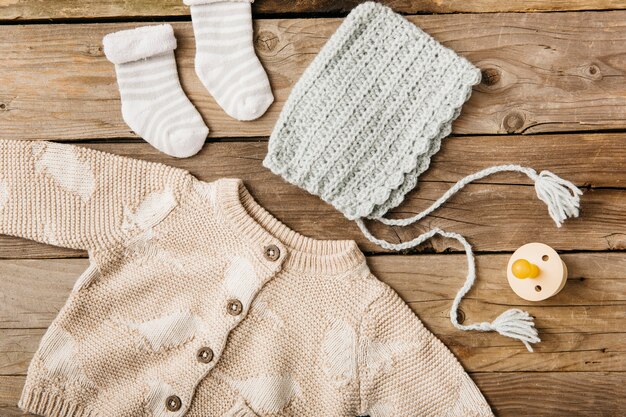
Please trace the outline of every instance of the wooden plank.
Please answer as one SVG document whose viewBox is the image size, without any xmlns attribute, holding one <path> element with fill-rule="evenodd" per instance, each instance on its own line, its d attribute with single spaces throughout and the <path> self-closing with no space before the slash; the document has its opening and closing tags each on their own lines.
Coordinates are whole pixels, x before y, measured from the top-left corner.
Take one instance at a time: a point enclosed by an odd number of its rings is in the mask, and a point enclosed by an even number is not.
<svg viewBox="0 0 626 417">
<path fill-rule="evenodd" d="M 0 297 L 1 311 L 0 328 L 46 328 L 57 315 L 68 296 L 76 279 L 86 268 L 89 262 L 85 259 L 72 259 L 70 260 L 48 260 L 44 261 L 22 260 L 12 260 L 0 261 L 0 283 Z"/>
<path fill-rule="evenodd" d="M 612 373 L 594 372 L 548 372 L 530 373 L 523 372 L 519 373 L 469 373 L 484 394 L 496 415 L 502 417 L 621 417 L 626 406 L 626 386 L 623 382 L 626 378 L 626 373 L 616 372 Z M 0 376 L 0 411 L 3 417 L 13 417 L 24 416 L 16 406 L 25 380 L 24 376 Z"/>
<path fill-rule="evenodd" d="M 493 408 L 495 413 L 499 417 L 618 417 L 623 415 L 624 406 L 626 406 L 626 386 L 624 382 L 626 375 L 622 373 L 585 372 L 581 373 L 559 373 L 547 372 L 545 373 L 480 373 L 471 375 Z"/>
<path fill-rule="evenodd" d="M 623 58 L 626 54 L 626 10 L 602 13 L 578 12 L 573 13 L 434 15 L 414 16 L 410 19 L 443 43 L 464 55 L 484 70 L 484 82 L 478 86 L 453 130 L 459 134 L 528 133 L 626 128 L 626 81 Z M 135 136 L 122 120 L 113 66 L 102 55 L 101 36 L 113 31 L 135 27 L 136 23 L 95 24 L 4 26 L 0 27 L 0 79 L 3 89 L 0 93 L 0 117 L 3 138 L 48 139 L 125 138 Z M 238 122 L 228 117 L 216 104 L 198 80 L 193 69 L 195 46 L 190 22 L 174 23 L 178 41 L 177 60 L 183 86 L 208 123 L 213 138 L 243 136 L 268 136 L 291 89 L 303 71 L 340 23 L 338 18 L 318 19 L 260 19 L 255 22 L 257 51 L 269 74 L 276 100 L 264 117 L 254 122 Z"/>
<path fill-rule="evenodd" d="M 15 21 L 45 19 L 83 19 L 149 17 L 178 16 L 189 16 L 189 9 L 179 0 L 162 0 L 158 2 L 146 0 L 127 1 L 119 0 L 100 2 L 93 0 L 85 0 L 78 2 L 74 0 L 57 0 L 53 2 L 38 0 L 5 0 L 0 3 L 0 20 L 11 20 Z M 470 1 L 461 0 L 381 0 L 398 12 L 409 14 L 422 13 L 460 13 L 527 12 L 550 11 L 596 10 L 626 9 L 626 3 L 622 0 L 532 0 L 519 1 L 477 0 Z M 325 14 L 347 13 L 364 0 L 314 0 L 285 2 L 277 0 L 256 1 L 252 8 L 256 14 L 270 15 L 277 14 L 282 16 L 291 14 L 300 15 L 309 13 L 317 16 Z"/>
<path fill-rule="evenodd" d="M 405 227 L 388 227 L 377 223 L 369 225 L 374 235 L 391 242 L 406 242 L 433 228 L 461 233 L 473 243 L 475 251 L 493 252 L 512 251 L 528 241 L 540 241 L 562 251 L 585 250 L 596 251 L 622 249 L 626 247 L 626 214 L 623 209 L 626 205 L 626 194 L 623 190 L 601 189 L 586 192 L 582 199 L 582 218 L 568 220 L 562 228 L 557 228 L 549 217 L 546 206 L 536 199 L 534 188 L 527 186 L 477 184 L 468 186 L 434 214 L 417 225 Z M 338 240 L 347 239 L 355 240 L 363 251 L 373 253 L 386 251 L 365 239 L 356 225 L 326 203 L 294 186 L 285 184 L 267 174 L 245 182 L 258 202 L 286 225 L 302 234 L 313 238 Z M 39 258 L 84 256 L 84 252 L 68 251 L 62 248 L 45 247 L 38 243 L 0 236 L 0 253 L 2 258 L 23 257 Z M 450 184 L 430 182 L 422 184 L 399 208 L 391 212 L 393 217 L 406 217 L 424 209 L 448 190 Z M 463 249 L 458 242 L 435 237 L 414 249 L 410 253 L 455 251 Z"/>
<path fill-rule="evenodd" d="M 586 192 L 582 200 L 582 218 L 568 221 L 564 227 L 557 229 L 548 216 L 546 206 L 538 200 L 524 175 L 500 175 L 487 178 L 484 183 L 470 185 L 418 227 L 399 228 L 373 227 L 378 236 L 394 241 L 409 240 L 428 227 L 438 227 L 466 235 L 479 251 L 512 251 L 524 243 L 537 240 L 545 242 L 560 250 L 595 250 L 622 249 L 626 247 L 626 212 L 622 209 L 626 204 L 626 193 L 618 189 L 626 184 L 626 149 L 623 134 L 595 135 L 545 135 L 533 137 L 449 137 L 419 186 L 394 213 L 402 218 L 425 208 L 447 190 L 451 183 L 470 173 L 494 164 L 515 162 L 550 170 L 583 186 L 604 187 Z M 265 142 L 234 142 L 210 143 L 195 157 L 181 160 L 168 157 L 143 143 L 88 144 L 92 148 L 169 164 L 188 170 L 202 180 L 210 181 L 225 177 L 242 178 L 260 204 L 293 229 L 305 235 L 322 239 L 355 239 L 364 251 L 377 252 L 382 249 L 366 240 L 356 226 L 328 204 L 281 179 L 262 166 L 267 147 Z M 85 256 L 82 252 L 72 251 L 0 235 L 0 258 L 32 258 Z M 455 242 L 436 239 L 418 250 L 444 251 L 450 248 L 459 249 Z"/>
<path fill-rule="evenodd" d="M 518 342 L 483 334 L 476 336 L 461 335 L 458 331 L 451 329 L 444 333 L 438 332 L 438 336 L 462 362 L 468 370 L 484 372 L 509 372 L 554 371 L 564 372 L 581 371 L 626 372 L 626 333 L 542 333 L 542 340 L 535 353 L 527 353 L 522 345 Z M 25 375 L 29 364 L 43 336 L 45 329 L 0 329 L 0 375 Z"/>
<path fill-rule="evenodd" d="M 16 406 L 20 398 L 21 392 L 25 382 L 25 377 L 21 376 L 0 376 L 0 412 L 3 417 L 35 416 L 31 414 L 23 414 L 21 410 Z"/>
<path fill-rule="evenodd" d="M 445 139 L 440 151 L 434 156 L 430 167 L 420 178 L 420 182 L 441 182 L 454 183 L 463 177 L 490 166 L 515 163 L 520 165 L 534 167 L 538 170 L 550 170 L 582 187 L 605 188 L 626 188 L 626 133 L 578 134 L 552 134 L 532 136 L 516 135 L 482 136 L 453 136 Z M 202 151 L 192 158 L 182 159 L 173 158 L 159 152 L 145 143 L 98 143 L 78 144 L 103 151 L 175 166 L 189 171 L 200 179 L 211 179 L 248 174 L 245 178 L 251 180 L 269 171 L 260 164 L 267 152 L 267 145 L 264 137 L 254 140 L 208 143 Z M 476 183 L 503 184 L 533 184 L 525 175 L 517 173 L 508 174 L 504 173 L 489 177 Z"/>
<path fill-rule="evenodd" d="M 45 330 L 46 329 L 0 329 L 0 375 L 26 375 L 29 364 L 38 347 Z"/>
<path fill-rule="evenodd" d="M 448 319 L 451 299 L 463 283 L 465 272 L 465 258 L 460 255 L 378 256 L 368 258 L 370 267 L 379 278 L 394 288 L 434 333 L 444 341 L 460 359 L 468 370 L 486 372 L 521 371 L 626 371 L 626 332 L 622 326 L 626 314 L 626 280 L 622 272 L 626 267 L 626 255 L 614 253 L 581 253 L 563 255 L 570 271 L 570 278 L 562 293 L 541 303 L 529 303 L 516 297 L 508 286 L 504 273 L 509 255 L 482 255 L 478 257 L 479 279 L 475 289 L 460 307 L 468 321 L 491 320 L 510 306 L 526 309 L 534 315 L 543 340 L 532 354 L 527 352 L 519 342 L 493 334 L 457 331 Z M 0 360 L 0 375 L 24 374 L 43 333 L 65 302 L 77 277 L 89 265 L 86 259 L 66 260 L 0 260 L 0 330 Z"/>
</svg>

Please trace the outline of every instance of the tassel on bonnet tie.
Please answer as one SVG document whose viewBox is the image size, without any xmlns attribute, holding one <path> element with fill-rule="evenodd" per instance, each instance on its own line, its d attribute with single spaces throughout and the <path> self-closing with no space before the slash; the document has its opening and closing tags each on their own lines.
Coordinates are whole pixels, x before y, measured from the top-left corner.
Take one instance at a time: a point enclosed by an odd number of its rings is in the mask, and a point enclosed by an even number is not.
<svg viewBox="0 0 626 417">
<path fill-rule="evenodd" d="M 466 325 L 459 324 L 457 317 L 459 305 L 462 299 L 472 287 L 476 279 L 475 264 L 472 247 L 463 236 L 438 229 L 433 229 L 408 242 L 394 244 L 374 237 L 361 219 L 356 219 L 357 224 L 365 236 L 374 243 L 388 250 L 406 250 L 417 246 L 436 235 L 457 240 L 464 248 L 467 258 L 467 276 L 464 284 L 455 297 L 450 310 L 450 318 L 453 325 L 461 330 L 495 331 L 504 336 L 521 340 L 529 351 L 533 351 L 531 344 L 540 342 L 532 316 L 527 312 L 517 309 L 508 309 L 491 322 L 485 322 Z M 548 207 L 548 212 L 559 228 L 566 217 L 578 217 L 581 191 L 572 183 L 563 179 L 548 171 L 543 171 L 538 175 L 534 169 L 517 165 L 502 165 L 488 168 L 468 176 L 460 180 L 441 197 L 425 210 L 411 218 L 399 219 L 373 218 L 387 225 L 398 226 L 407 226 L 422 219 L 434 211 L 466 185 L 471 182 L 499 172 L 522 172 L 535 182 L 535 188 L 537 195 Z"/>
</svg>

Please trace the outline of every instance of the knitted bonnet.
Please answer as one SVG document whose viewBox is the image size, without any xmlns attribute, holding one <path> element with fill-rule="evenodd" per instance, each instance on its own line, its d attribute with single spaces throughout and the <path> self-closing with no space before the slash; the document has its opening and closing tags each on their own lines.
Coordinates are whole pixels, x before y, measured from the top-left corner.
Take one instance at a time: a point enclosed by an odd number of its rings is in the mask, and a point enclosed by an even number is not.
<svg viewBox="0 0 626 417">
<path fill-rule="evenodd" d="M 539 341 L 532 317 L 527 313 L 516 309 L 508 310 L 494 321 L 467 325 L 458 324 L 456 311 L 462 298 L 472 286 L 475 278 L 474 260 L 471 247 L 462 236 L 434 228 L 409 242 L 394 244 L 374 237 L 362 222 L 365 217 L 390 225 L 403 226 L 415 223 L 432 212 L 468 183 L 496 172 L 515 171 L 524 173 L 534 181 L 538 197 L 548 205 L 550 214 L 558 226 L 568 217 L 578 215 L 580 190 L 572 184 L 547 171 L 536 173 L 533 169 L 514 165 L 491 167 L 462 179 L 425 211 L 408 219 L 387 219 L 382 216 L 402 202 L 406 194 L 415 187 L 419 176 L 428 168 L 431 157 L 439 150 L 442 139 L 450 134 L 452 122 L 457 118 L 474 85 L 480 83 L 480 71 L 467 60 L 439 43 L 412 23 L 381 4 L 369 2 L 356 7 L 349 15 L 306 70 L 293 89 L 272 132 L 264 165 L 288 181 L 320 197 L 343 213 L 348 219 L 355 220 L 368 239 L 386 249 L 401 250 L 414 247 L 437 234 L 458 240 L 466 249 L 469 269 L 466 282 L 454 300 L 450 317 L 453 324 L 461 330 L 497 331 L 501 334 L 519 339 L 531 350 L 530 344 Z"/>
</svg>

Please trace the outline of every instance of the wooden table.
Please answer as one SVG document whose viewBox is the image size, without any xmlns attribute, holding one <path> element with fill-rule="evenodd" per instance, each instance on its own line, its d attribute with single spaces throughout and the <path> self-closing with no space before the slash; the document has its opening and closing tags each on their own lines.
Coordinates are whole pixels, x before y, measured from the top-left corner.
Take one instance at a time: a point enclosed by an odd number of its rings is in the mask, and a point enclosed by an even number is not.
<svg viewBox="0 0 626 417">
<path fill-rule="evenodd" d="M 407 228 L 374 228 L 378 235 L 395 241 L 406 240 L 428 228 L 437 227 L 463 234 L 476 246 L 479 280 L 461 308 L 468 321 L 489 319 L 512 305 L 533 313 L 543 341 L 529 354 L 520 343 L 494 334 L 466 333 L 455 330 L 447 319 L 450 302 L 465 277 L 465 259 L 455 242 L 437 239 L 408 254 L 385 253 L 364 239 L 355 225 L 318 199 L 286 183 L 261 166 L 269 133 L 294 83 L 345 15 L 359 1 L 321 0 L 296 1 L 258 0 L 255 6 L 255 45 L 270 77 L 277 101 L 265 116 L 256 122 L 241 123 L 228 118 L 204 89 L 193 71 L 194 42 L 188 10 L 180 0 L 46 0 L 0 0 L 0 139 L 59 140 L 184 168 L 205 181 L 227 176 L 243 178 L 258 201 L 293 229 L 316 238 L 351 238 L 357 240 L 375 273 L 399 292 L 432 331 L 454 351 L 500 417 L 626 416 L 626 129 L 626 0 L 503 1 L 499 0 L 391 0 L 385 1 L 439 40 L 480 66 L 484 77 L 424 179 L 396 213 L 403 216 L 426 207 L 456 180 L 478 169 L 501 163 L 518 163 L 551 170 L 583 187 L 582 217 L 556 229 L 526 176 L 501 174 L 471 185 L 419 226 Z M 210 139 L 199 155 L 179 161 L 159 153 L 132 133 L 122 119 L 113 65 L 104 58 L 100 41 L 105 33 L 159 21 L 173 21 L 179 46 L 176 52 L 182 85 L 211 128 Z M 0 238 L 0 416 L 20 416 L 16 405 L 30 360 L 45 330 L 66 300 L 75 279 L 87 266 L 86 254 L 4 236 Z M 515 296 L 506 283 L 505 268 L 510 252 L 530 241 L 546 242 L 562 253 L 571 277 L 560 295 L 540 303 L 528 303 Z"/>
</svg>

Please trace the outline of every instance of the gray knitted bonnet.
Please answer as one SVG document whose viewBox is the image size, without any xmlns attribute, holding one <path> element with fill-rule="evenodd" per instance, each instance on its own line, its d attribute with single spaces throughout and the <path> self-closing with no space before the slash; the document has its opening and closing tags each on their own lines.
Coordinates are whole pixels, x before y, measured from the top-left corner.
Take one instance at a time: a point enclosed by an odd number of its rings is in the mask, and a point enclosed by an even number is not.
<svg viewBox="0 0 626 417">
<path fill-rule="evenodd" d="M 306 70 L 293 89 L 272 132 L 264 165 L 285 179 L 330 203 L 349 219 L 355 220 L 368 239 L 386 249 L 400 250 L 414 247 L 436 235 L 458 240 L 467 252 L 468 272 L 466 283 L 454 299 L 450 318 L 453 325 L 462 330 L 494 331 L 520 340 L 532 351 L 530 344 L 539 341 L 532 317 L 522 310 L 508 309 L 494 321 L 465 325 L 458 323 L 456 311 L 463 296 L 469 291 L 476 277 L 471 246 L 462 236 L 435 228 L 408 242 L 392 243 L 377 238 L 371 234 L 363 222 L 364 218 L 374 219 L 388 225 L 403 226 L 417 222 L 435 210 L 469 182 L 502 171 L 522 172 L 533 180 L 538 197 L 547 204 L 551 216 L 559 227 L 566 218 L 578 216 L 580 189 L 548 171 L 537 173 L 533 169 L 516 165 L 504 165 L 487 168 L 462 179 L 427 209 L 413 217 L 404 219 L 386 219 L 385 214 L 404 200 L 406 194 L 416 186 L 419 175 L 428 168 L 431 157 L 439 150 L 442 139 L 450 134 L 452 122 L 458 117 L 461 107 L 470 96 L 472 87 L 480 82 L 480 71 L 467 60 L 439 43 L 412 23 L 381 4 L 370 2 L 356 6 Z"/>
<path fill-rule="evenodd" d="M 460 108 L 470 95 L 472 86 L 480 82 L 480 71 L 465 59 L 440 44 L 417 27 L 385 6 L 375 3 L 366 3 L 353 10 L 298 81 L 285 106 L 270 139 L 270 149 L 264 164 L 273 171 L 331 204 L 352 220 L 363 217 L 379 217 L 402 202 L 405 194 L 415 187 L 419 175 L 428 168 L 430 157 L 439 150 L 441 139 L 450 134 L 452 121 L 458 116 Z"/>
</svg>

